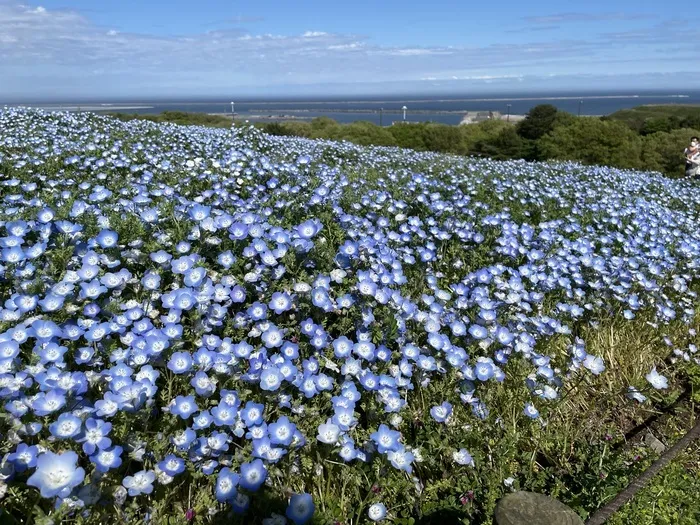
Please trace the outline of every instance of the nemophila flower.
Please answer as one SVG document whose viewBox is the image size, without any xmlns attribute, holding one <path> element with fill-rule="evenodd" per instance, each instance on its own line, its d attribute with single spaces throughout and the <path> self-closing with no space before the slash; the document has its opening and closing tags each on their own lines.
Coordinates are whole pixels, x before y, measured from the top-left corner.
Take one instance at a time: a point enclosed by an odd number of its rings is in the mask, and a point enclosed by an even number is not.
<svg viewBox="0 0 700 525">
<path fill-rule="evenodd" d="M 668 382 L 667 378 L 657 372 L 656 367 L 655 367 L 645 376 L 648 382 L 656 389 L 664 389 L 668 388 Z"/>
<path fill-rule="evenodd" d="M 95 468 L 100 472 L 105 473 L 120 466 L 122 462 L 121 456 L 123 452 L 122 446 L 114 446 L 113 447 L 102 449 L 98 449 L 96 453 L 90 456 L 90 461 L 95 464 Z"/>
<path fill-rule="evenodd" d="M 386 517 L 387 513 L 386 506 L 382 503 L 374 503 L 369 507 L 368 512 L 368 518 L 373 521 L 377 522 L 382 520 Z"/>
<path fill-rule="evenodd" d="M 248 428 L 258 425 L 263 422 L 263 417 L 264 405 L 248 401 L 240 413 L 240 416 L 242 420 Z"/>
<path fill-rule="evenodd" d="M 270 424 L 267 429 L 270 441 L 273 444 L 289 446 L 292 442 L 296 427 L 286 416 L 282 416 L 275 422 Z"/>
<path fill-rule="evenodd" d="M 103 230 L 96 236 L 95 241 L 103 248 L 111 248 L 117 245 L 118 238 L 118 234 L 111 230 Z"/>
<path fill-rule="evenodd" d="M 70 413 L 66 412 L 57 417 L 59 418 L 48 426 L 52 436 L 53 436 L 59 439 L 69 439 L 73 438 L 79 434 L 83 424 L 79 417 L 75 416 Z"/>
<path fill-rule="evenodd" d="M 267 477 L 267 471 L 261 459 L 256 459 L 251 462 L 241 464 L 240 469 L 240 476 L 239 483 L 240 487 L 255 493 L 262 485 Z"/>
<path fill-rule="evenodd" d="M 204 371 L 198 371 L 192 379 L 190 383 L 195 389 L 196 394 L 200 396 L 207 397 L 211 395 L 215 392 L 216 388 L 216 381 L 208 376 Z"/>
<path fill-rule="evenodd" d="M 27 485 L 32 486 L 39 489 L 41 496 L 45 498 L 52 498 L 56 496 L 63 498 L 67 497 L 73 488 L 81 484 L 85 477 L 85 472 L 82 468 L 77 467 L 78 455 L 74 452 L 68 451 L 60 454 L 49 452 L 44 453 L 38 456 L 37 460 L 36 469 L 32 475 L 27 479 Z"/>
<path fill-rule="evenodd" d="M 330 419 L 324 424 L 319 425 L 318 430 L 318 434 L 317 439 L 323 443 L 329 444 L 333 445 L 337 443 L 339 436 L 341 431 L 339 426 L 332 423 Z"/>
<path fill-rule="evenodd" d="M 215 486 L 215 496 L 218 502 L 230 502 L 235 498 L 238 492 L 237 487 L 240 479 L 239 475 L 232 471 L 228 467 L 224 467 L 218 474 Z"/>
<path fill-rule="evenodd" d="M 635 400 L 640 403 L 642 403 L 646 401 L 647 397 L 642 394 L 637 388 L 633 386 L 629 386 L 628 389 L 627 397 L 631 399 Z"/>
<path fill-rule="evenodd" d="M 392 450 L 387 452 L 387 456 L 389 460 L 394 467 L 399 470 L 403 470 L 410 474 L 412 473 L 412 463 L 414 459 L 414 455 L 403 447 L 399 447 L 396 451 Z"/>
<path fill-rule="evenodd" d="M 296 494 L 291 496 L 290 501 L 285 514 L 295 525 L 302 525 L 310 521 L 315 511 L 315 507 L 312 496 L 306 493 Z"/>
<path fill-rule="evenodd" d="M 399 439 L 401 435 L 399 431 L 391 430 L 388 426 L 381 424 L 378 429 L 378 430 L 371 434 L 370 438 L 377 446 L 377 450 L 381 453 L 386 453 L 393 450 L 397 450 L 400 446 Z"/>
<path fill-rule="evenodd" d="M 106 436 L 111 432 L 112 424 L 99 419 L 89 418 L 85 422 L 85 429 L 82 437 L 76 441 L 83 443 L 82 447 L 84 452 L 89 455 L 92 455 L 96 449 L 104 449 L 111 446 L 111 439 Z"/>
<path fill-rule="evenodd" d="M 465 449 L 461 449 L 454 452 L 453 455 L 453 459 L 457 464 L 461 465 L 474 466 L 474 461 L 470 453 Z"/>
<path fill-rule="evenodd" d="M 533 419 L 535 419 L 539 417 L 539 412 L 534 405 L 530 403 L 526 403 L 523 412 L 525 415 Z"/>
<path fill-rule="evenodd" d="M 271 298 L 268 306 L 278 315 L 282 313 L 291 309 L 292 305 L 292 299 L 290 295 L 284 292 L 274 292 Z"/>
<path fill-rule="evenodd" d="M 176 476 L 184 472 L 185 468 L 185 462 L 180 458 L 172 454 L 168 454 L 162 461 L 158 463 L 158 468 L 163 472 L 167 474 L 172 477 Z"/>
<path fill-rule="evenodd" d="M 599 357 L 588 354 L 583 361 L 583 365 L 594 374 L 598 375 L 605 370 L 605 366 L 603 360 Z"/>
<path fill-rule="evenodd" d="M 170 407 L 170 413 L 174 415 L 178 416 L 182 419 L 187 420 L 191 415 L 199 410 L 197 405 L 193 396 L 177 396 Z"/>
<path fill-rule="evenodd" d="M 480 361 L 476 363 L 474 368 L 474 372 L 477 378 L 481 381 L 486 381 L 494 376 L 494 367 L 492 363 L 488 361 Z"/>
<path fill-rule="evenodd" d="M 34 468 L 36 466 L 39 453 L 38 447 L 35 445 L 28 445 L 25 443 L 19 443 L 15 451 L 7 456 L 7 461 L 11 462 L 14 466 L 15 472 L 20 473 L 30 468 Z"/>
<path fill-rule="evenodd" d="M 128 491 L 129 496 L 137 496 L 143 494 L 151 494 L 153 490 L 153 483 L 156 477 L 156 473 L 148 470 L 141 470 L 133 475 L 124 477 L 122 484 Z"/>
<path fill-rule="evenodd" d="M 445 401 L 441 405 L 433 406 L 430 411 L 430 414 L 433 419 L 439 423 L 443 423 L 451 416 L 452 412 L 452 406 L 449 402 Z"/>
<path fill-rule="evenodd" d="M 474 324 L 469 327 L 469 334 L 474 338 L 478 340 L 485 339 L 488 335 L 488 330 L 483 326 L 476 324 Z"/>
</svg>

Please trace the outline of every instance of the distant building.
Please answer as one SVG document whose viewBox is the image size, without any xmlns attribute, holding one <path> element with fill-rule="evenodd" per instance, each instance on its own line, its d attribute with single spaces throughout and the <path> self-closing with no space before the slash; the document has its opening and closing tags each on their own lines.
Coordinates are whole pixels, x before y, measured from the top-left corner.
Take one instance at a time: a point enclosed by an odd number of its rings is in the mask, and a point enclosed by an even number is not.
<svg viewBox="0 0 700 525">
<path fill-rule="evenodd" d="M 472 124 L 482 122 L 488 120 L 501 120 L 503 117 L 500 112 L 488 111 L 475 111 L 473 112 L 467 112 L 460 123 L 462 125 Z"/>
</svg>

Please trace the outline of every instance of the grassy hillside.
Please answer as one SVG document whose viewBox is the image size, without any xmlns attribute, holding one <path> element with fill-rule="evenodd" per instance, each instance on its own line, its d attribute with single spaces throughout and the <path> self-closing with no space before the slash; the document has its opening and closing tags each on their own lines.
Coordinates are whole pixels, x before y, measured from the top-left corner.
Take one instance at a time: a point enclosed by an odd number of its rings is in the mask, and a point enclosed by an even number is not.
<svg viewBox="0 0 700 525">
<path fill-rule="evenodd" d="M 645 105 L 618 111 L 606 117 L 607 119 L 621 121 L 634 130 L 644 135 L 659 132 L 668 132 L 675 129 L 686 128 L 700 129 L 700 105 L 665 104 L 667 105 Z"/>
<path fill-rule="evenodd" d="M 360 145 L 395 146 L 421 151 L 430 151 L 470 156 L 479 156 L 502 160 L 512 159 L 539 160 L 572 160 L 584 163 L 662 172 L 671 178 L 684 176 L 684 161 L 682 153 L 692 135 L 700 135 L 700 108 L 689 106 L 645 106 L 620 112 L 605 118 L 577 118 L 550 105 L 541 105 L 532 109 L 526 119 L 516 124 L 499 121 L 491 121 L 465 126 L 453 126 L 430 123 L 413 123 L 383 127 L 367 122 L 340 124 L 324 116 L 308 122 L 285 122 L 255 123 L 256 127 L 272 135 L 348 141 Z M 145 120 L 217 127 L 230 127 L 230 120 L 224 117 L 174 112 L 168 112 L 153 116 L 121 116 L 122 119 L 140 118 Z"/>
</svg>

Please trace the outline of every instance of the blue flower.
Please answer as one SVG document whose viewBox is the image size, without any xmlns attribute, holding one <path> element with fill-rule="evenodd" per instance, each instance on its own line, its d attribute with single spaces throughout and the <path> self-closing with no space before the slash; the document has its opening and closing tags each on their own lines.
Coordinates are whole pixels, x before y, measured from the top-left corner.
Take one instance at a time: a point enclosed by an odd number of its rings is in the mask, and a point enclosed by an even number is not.
<svg viewBox="0 0 700 525">
<path fill-rule="evenodd" d="M 82 426 L 82 421 L 76 416 L 70 413 L 64 413 L 59 416 L 57 420 L 48 427 L 52 435 L 60 439 L 69 439 L 75 437 L 80 433 Z"/>
<path fill-rule="evenodd" d="M 86 454 L 91 455 L 95 452 L 96 449 L 104 449 L 111 446 L 111 440 L 106 436 L 111 432 L 112 424 L 99 419 L 88 418 L 85 423 L 85 430 L 83 435 L 84 436 L 77 441 L 83 443 L 82 449 Z"/>
<path fill-rule="evenodd" d="M 97 451 L 94 455 L 90 456 L 90 461 L 95 464 L 95 468 L 100 472 L 104 473 L 117 468 L 122 464 L 121 455 L 123 451 L 122 447 L 118 446 L 112 446 L 114 447 L 97 450 Z"/>
<path fill-rule="evenodd" d="M 199 409 L 195 401 L 194 396 L 177 396 L 174 401 L 170 409 L 171 414 L 178 416 L 186 421 L 194 413 L 198 411 Z"/>
<path fill-rule="evenodd" d="M 306 493 L 296 494 L 291 496 L 289 504 L 286 510 L 286 516 L 296 525 L 302 525 L 310 521 L 315 511 L 315 507 L 312 496 Z"/>
<path fill-rule="evenodd" d="M 230 502 L 235 498 L 238 492 L 237 487 L 240 479 L 239 475 L 232 471 L 228 467 L 224 467 L 218 474 L 215 487 L 215 496 L 218 502 Z"/>
<path fill-rule="evenodd" d="M 77 467 L 78 455 L 74 452 L 68 451 L 61 454 L 56 454 L 52 452 L 47 452 L 39 455 L 35 472 L 27 479 L 27 484 L 39 489 L 41 496 L 45 498 L 51 498 L 57 496 L 64 498 L 68 496 L 73 488 L 81 484 L 85 477 L 85 472 L 82 468 Z"/>
<path fill-rule="evenodd" d="M 275 367 L 268 367 L 263 370 L 260 376 L 260 386 L 262 390 L 269 391 L 274 391 L 278 390 L 281 384 L 283 377 L 279 370 Z"/>
<path fill-rule="evenodd" d="M 370 520 L 377 522 L 382 520 L 386 517 L 387 511 L 386 506 L 382 503 L 374 503 L 369 507 L 368 512 L 368 516 Z"/>
<path fill-rule="evenodd" d="M 430 415 L 436 422 L 440 423 L 444 423 L 451 416 L 452 412 L 452 406 L 449 402 L 445 401 L 441 405 L 433 406 L 430 411 Z"/>
<path fill-rule="evenodd" d="M 255 492 L 260 488 L 267 478 L 267 471 L 264 466 L 262 460 L 256 459 L 251 462 L 241 464 L 240 469 L 240 478 L 239 483 L 241 488 Z"/>
<path fill-rule="evenodd" d="M 340 427 L 331 422 L 330 418 L 325 424 L 319 425 L 318 430 L 318 434 L 317 439 L 324 443 L 333 445 L 337 443 L 340 433 Z"/>
<path fill-rule="evenodd" d="M 410 474 L 412 473 L 412 463 L 414 459 L 414 455 L 402 447 L 401 447 L 396 450 L 387 452 L 387 456 L 393 466 L 399 470 L 403 470 Z"/>
<path fill-rule="evenodd" d="M 97 243 L 103 248 L 111 248 L 117 245 L 118 239 L 118 234 L 111 230 L 102 230 L 95 239 Z"/>
<path fill-rule="evenodd" d="M 127 476 L 123 479 L 122 484 L 128 491 L 129 496 L 133 497 L 142 494 L 151 494 L 153 490 L 153 483 L 156 477 L 155 472 L 147 470 L 142 470 L 131 476 Z"/>
<path fill-rule="evenodd" d="M 19 473 L 23 472 L 29 468 L 33 468 L 37 465 L 38 447 L 35 445 L 28 445 L 25 443 L 19 443 L 15 451 L 7 456 L 8 461 L 14 464 L 15 471 Z"/>
<path fill-rule="evenodd" d="M 292 441 L 296 427 L 286 416 L 282 416 L 275 422 L 270 424 L 267 429 L 269 437 L 271 443 L 285 446 L 289 446 Z"/>
<path fill-rule="evenodd" d="M 390 451 L 396 450 L 400 447 L 399 440 L 401 435 L 399 431 L 392 430 L 384 424 L 381 424 L 376 432 L 372 433 L 370 437 L 377 446 L 378 451 L 381 453 L 386 453 Z"/>
<path fill-rule="evenodd" d="M 180 458 L 172 454 L 168 454 L 162 461 L 158 463 L 158 468 L 170 476 L 173 477 L 185 471 L 185 462 Z"/>
</svg>

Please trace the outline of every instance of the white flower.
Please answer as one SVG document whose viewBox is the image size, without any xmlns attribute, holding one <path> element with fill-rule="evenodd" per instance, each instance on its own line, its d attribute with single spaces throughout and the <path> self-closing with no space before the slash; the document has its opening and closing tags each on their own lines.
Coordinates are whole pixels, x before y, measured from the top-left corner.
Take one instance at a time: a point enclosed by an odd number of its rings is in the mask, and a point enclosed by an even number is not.
<svg viewBox="0 0 700 525">
<path fill-rule="evenodd" d="M 668 381 L 666 377 L 662 375 L 657 372 L 656 367 L 654 367 L 649 374 L 645 376 L 648 382 L 656 389 L 666 389 L 668 386 Z"/>
<path fill-rule="evenodd" d="M 305 293 L 311 291 L 312 288 L 309 284 L 300 282 L 301 283 L 295 283 L 294 286 L 294 291 L 298 293 Z"/>
<path fill-rule="evenodd" d="M 396 428 L 400 426 L 403 420 L 403 418 L 398 414 L 395 413 L 391 415 L 390 420 L 390 424 Z"/>
</svg>

